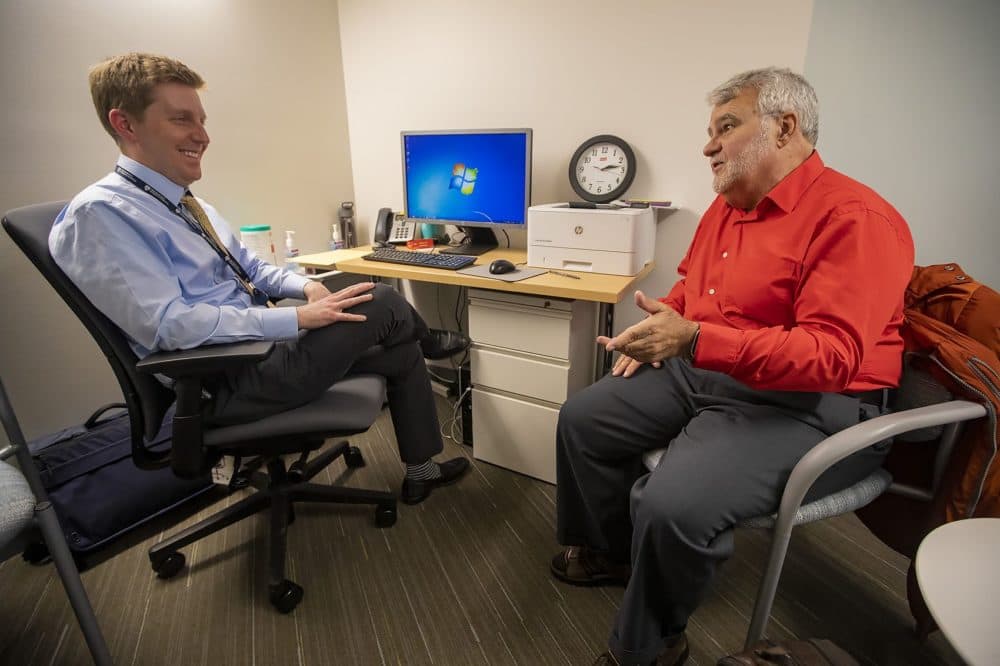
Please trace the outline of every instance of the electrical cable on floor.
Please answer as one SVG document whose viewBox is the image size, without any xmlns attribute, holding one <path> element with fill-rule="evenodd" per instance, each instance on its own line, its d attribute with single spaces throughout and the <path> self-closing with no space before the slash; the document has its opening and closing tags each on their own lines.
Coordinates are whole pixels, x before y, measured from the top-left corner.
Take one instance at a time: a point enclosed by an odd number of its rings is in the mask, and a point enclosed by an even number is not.
<svg viewBox="0 0 1000 666">
<path fill-rule="evenodd" d="M 461 414 L 461 406 L 466 395 L 471 391 L 471 387 L 467 387 L 464 391 L 460 392 L 458 397 L 453 404 L 452 417 L 445 422 L 441 424 L 441 434 L 442 438 L 449 439 L 459 444 L 464 443 L 464 435 Z"/>
</svg>

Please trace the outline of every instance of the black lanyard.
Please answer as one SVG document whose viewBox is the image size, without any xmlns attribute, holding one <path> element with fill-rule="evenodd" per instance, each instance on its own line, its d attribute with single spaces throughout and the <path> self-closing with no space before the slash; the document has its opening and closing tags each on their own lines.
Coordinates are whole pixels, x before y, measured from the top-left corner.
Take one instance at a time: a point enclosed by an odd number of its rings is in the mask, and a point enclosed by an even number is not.
<svg viewBox="0 0 1000 666">
<path fill-rule="evenodd" d="M 160 192 L 140 178 L 117 164 L 114 171 L 133 185 L 154 197 L 169 210 L 183 220 L 191 230 L 199 234 L 219 256 L 223 261 L 237 276 L 251 296 L 254 303 L 258 305 L 265 305 L 269 298 L 263 291 L 256 287 L 243 267 L 224 246 L 220 246 L 202 227 L 198 222 L 190 218 L 179 205 L 174 205 Z"/>
</svg>

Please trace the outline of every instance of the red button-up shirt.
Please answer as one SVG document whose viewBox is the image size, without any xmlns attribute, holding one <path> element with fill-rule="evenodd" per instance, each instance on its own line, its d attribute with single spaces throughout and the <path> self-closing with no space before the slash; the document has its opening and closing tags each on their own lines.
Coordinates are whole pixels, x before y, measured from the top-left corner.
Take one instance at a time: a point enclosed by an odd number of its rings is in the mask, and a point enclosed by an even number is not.
<svg viewBox="0 0 1000 666">
<path fill-rule="evenodd" d="M 870 188 L 825 166 L 816 151 L 780 182 L 749 212 L 732 207 L 719 195 L 702 218 L 687 253 L 677 269 L 682 278 L 662 300 L 689 319 L 702 324 L 694 362 L 697 367 L 723 372 L 750 386 L 770 390 L 857 392 L 899 384 L 903 346 L 899 331 L 902 320 L 903 294 L 913 268 L 914 250 L 910 231 L 900 214 Z"/>
</svg>

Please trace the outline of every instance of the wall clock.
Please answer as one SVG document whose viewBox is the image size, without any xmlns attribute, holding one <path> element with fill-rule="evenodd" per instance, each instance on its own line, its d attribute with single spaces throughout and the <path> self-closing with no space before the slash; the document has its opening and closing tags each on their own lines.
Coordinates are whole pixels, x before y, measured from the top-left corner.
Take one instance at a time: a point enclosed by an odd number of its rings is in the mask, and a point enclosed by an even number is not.
<svg viewBox="0 0 1000 666">
<path fill-rule="evenodd" d="M 635 178 L 636 166 L 635 155 L 628 143 L 614 135 L 599 135 L 586 140 L 574 153 L 569 164 L 569 177 L 571 185 L 578 196 L 584 200 L 595 203 L 606 203 L 622 197 Z"/>
</svg>

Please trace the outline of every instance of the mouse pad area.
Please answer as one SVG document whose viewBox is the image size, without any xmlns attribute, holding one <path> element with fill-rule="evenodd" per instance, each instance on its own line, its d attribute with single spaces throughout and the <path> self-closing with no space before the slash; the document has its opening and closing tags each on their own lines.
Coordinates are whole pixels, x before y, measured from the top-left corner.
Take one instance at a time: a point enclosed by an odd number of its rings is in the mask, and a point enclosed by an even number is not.
<svg viewBox="0 0 1000 666">
<path fill-rule="evenodd" d="M 533 277 L 547 272 L 547 269 L 541 268 L 535 268 L 524 266 L 517 266 L 515 271 L 504 274 L 491 274 L 489 271 L 489 264 L 470 266 L 456 271 L 463 274 L 489 278 L 509 282 L 515 282 Z"/>
</svg>

